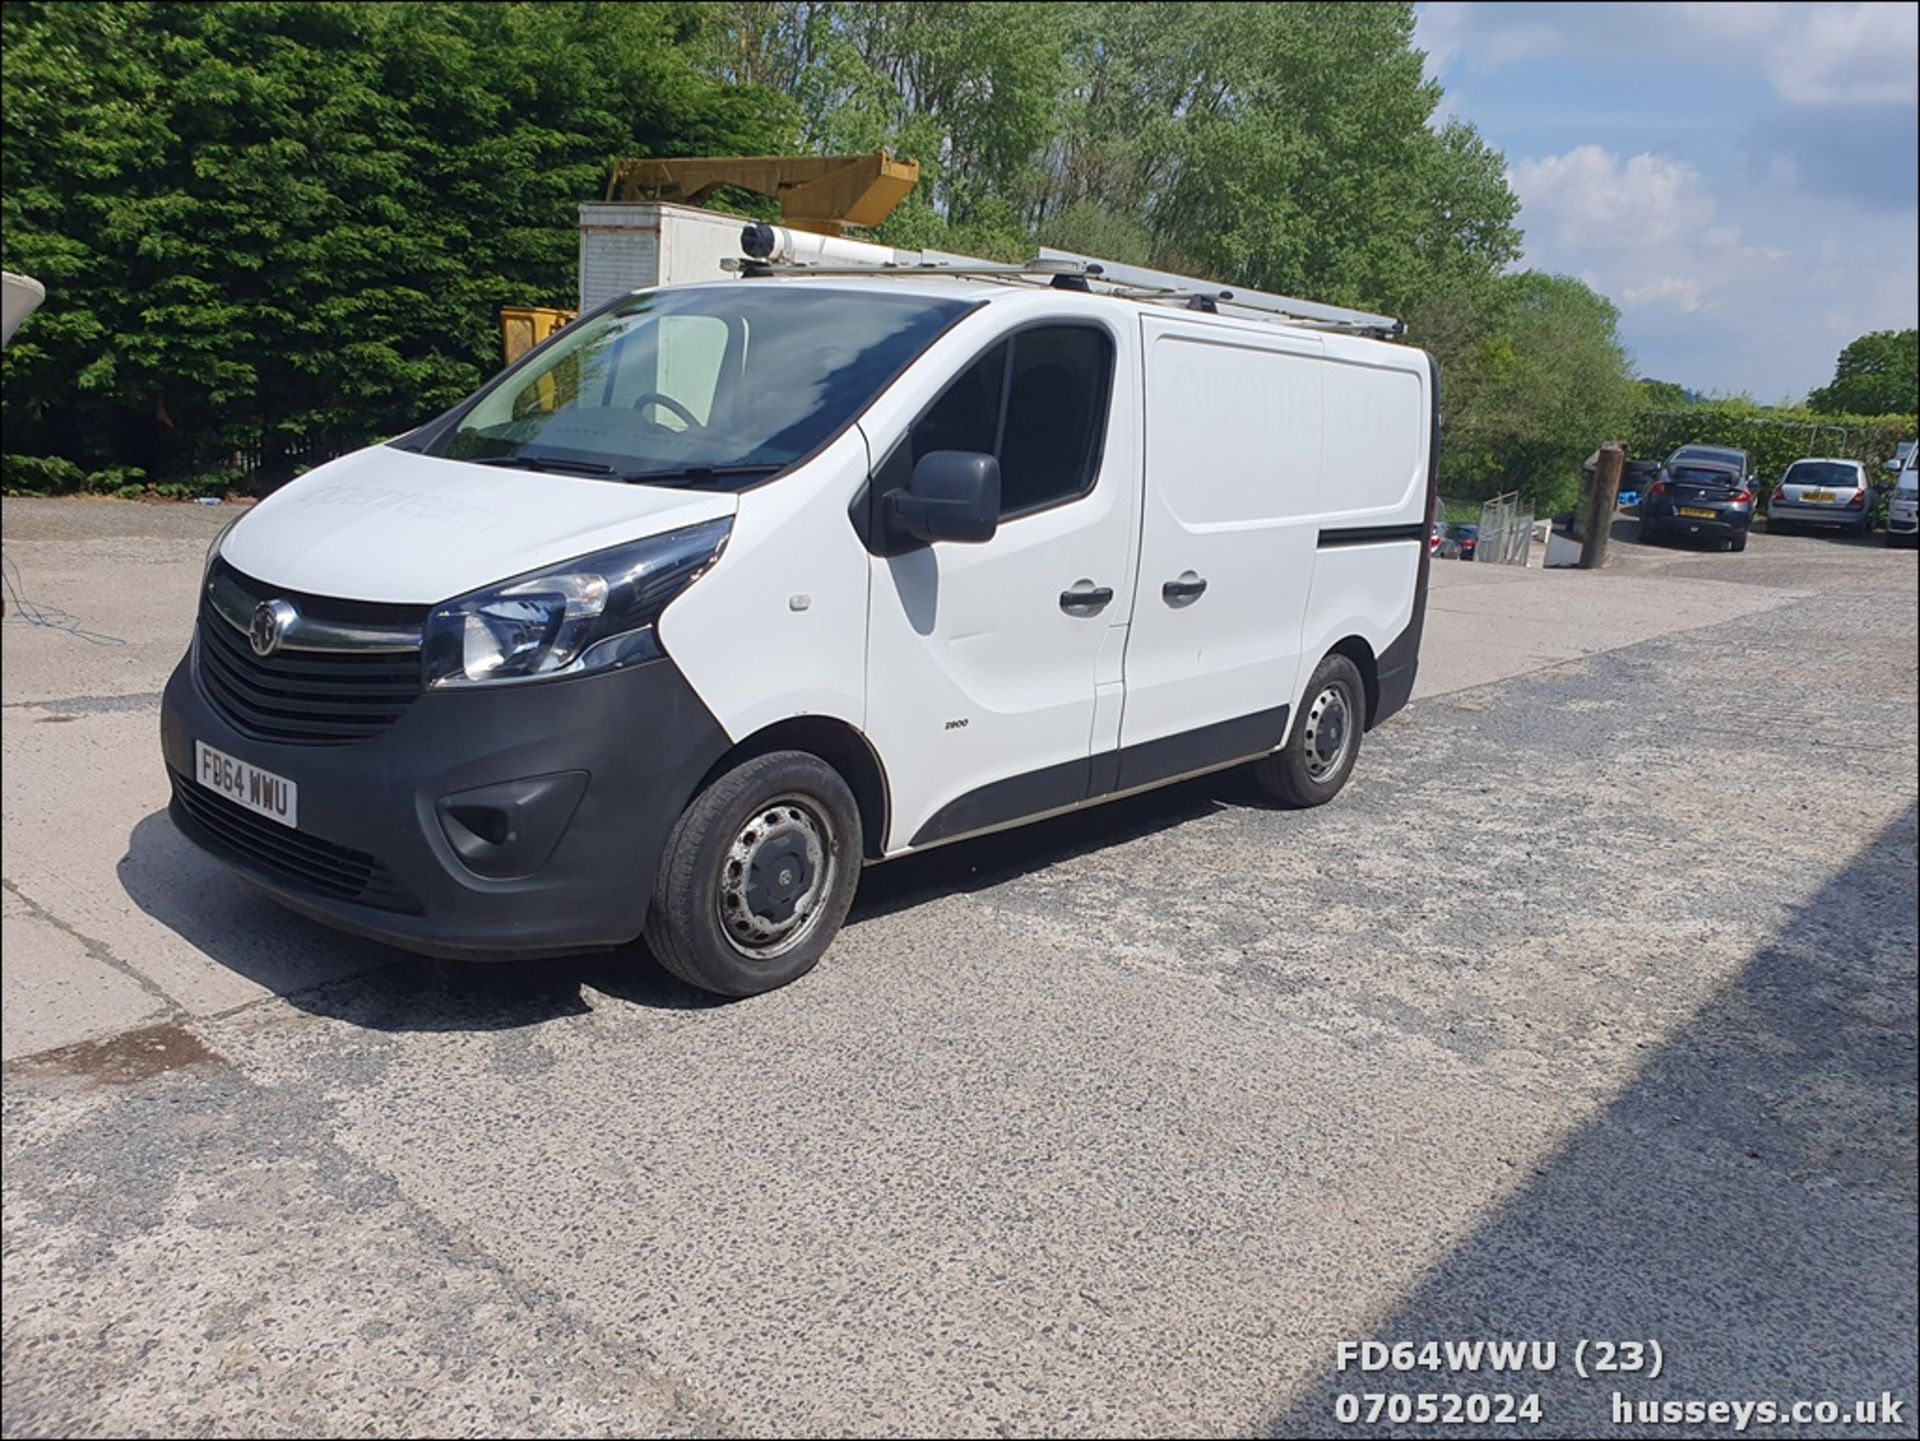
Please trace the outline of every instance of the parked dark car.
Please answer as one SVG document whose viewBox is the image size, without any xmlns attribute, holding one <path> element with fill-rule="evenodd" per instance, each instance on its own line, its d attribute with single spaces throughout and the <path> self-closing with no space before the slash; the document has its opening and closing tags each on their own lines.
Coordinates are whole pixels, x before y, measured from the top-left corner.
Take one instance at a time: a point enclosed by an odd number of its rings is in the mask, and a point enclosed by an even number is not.
<svg viewBox="0 0 1920 1441">
<path fill-rule="evenodd" d="M 1641 498 L 1639 537 L 1646 544 L 1684 536 L 1724 542 L 1730 551 L 1744 551 L 1752 523 L 1755 503 L 1751 459 L 1744 450 L 1690 444 L 1673 452 L 1659 475 Z"/>
<path fill-rule="evenodd" d="M 1447 557 L 1473 561 L 1477 545 L 1478 526 L 1470 524 L 1448 524 L 1443 529 L 1443 538 L 1440 554 Z"/>
</svg>

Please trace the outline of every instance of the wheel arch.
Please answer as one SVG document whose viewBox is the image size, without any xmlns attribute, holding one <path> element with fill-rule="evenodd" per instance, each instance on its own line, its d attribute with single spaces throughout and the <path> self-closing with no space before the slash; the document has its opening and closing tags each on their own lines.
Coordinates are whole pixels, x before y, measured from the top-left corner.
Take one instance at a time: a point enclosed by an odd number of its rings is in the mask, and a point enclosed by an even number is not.
<svg viewBox="0 0 1920 1441">
<path fill-rule="evenodd" d="M 1360 672 L 1364 684 L 1366 711 L 1365 724 L 1369 730 L 1375 723 L 1379 713 L 1380 695 L 1377 658 L 1371 646 L 1363 637 L 1351 633 L 1330 647 L 1328 653 L 1346 656 Z"/>
<path fill-rule="evenodd" d="M 890 796 L 884 767 L 868 739 L 848 722 L 825 716 L 798 716 L 777 721 L 736 742 L 715 761 L 693 791 L 697 796 L 733 767 L 756 757 L 779 751 L 800 751 L 817 756 L 835 769 L 852 790 L 861 819 L 864 855 L 871 860 L 884 855 L 890 810 Z"/>
</svg>

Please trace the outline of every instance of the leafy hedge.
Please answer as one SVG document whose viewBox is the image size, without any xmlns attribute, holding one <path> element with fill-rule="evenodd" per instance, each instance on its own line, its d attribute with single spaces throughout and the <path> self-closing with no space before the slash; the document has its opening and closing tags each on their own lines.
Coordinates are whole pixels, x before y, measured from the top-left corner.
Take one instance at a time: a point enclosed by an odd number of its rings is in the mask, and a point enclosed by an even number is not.
<svg viewBox="0 0 1920 1441">
<path fill-rule="evenodd" d="M 74 468 L 18 467 L 20 488 L 78 491 L 107 485 L 113 468 L 136 467 L 165 485 L 199 487 L 201 477 L 242 469 L 263 489 L 289 478 L 304 458 L 338 453 L 408 428 L 466 395 L 498 365 L 497 305 L 570 303 L 578 201 L 599 195 L 610 155 L 776 153 L 791 148 L 795 108 L 781 96 L 703 76 L 689 47 L 705 7 L 585 3 L 365 4 L 326 0 L 8 2 L 0 11 L 5 123 L 0 128 L 0 259 L 45 282 L 50 298 L 0 356 L 6 448 L 30 456 L 62 455 Z"/>
<path fill-rule="evenodd" d="M 1691 443 L 1721 445 L 1745 450 L 1752 456 L 1756 474 L 1770 486 L 1793 461 L 1811 456 L 1862 460 L 1877 479 L 1885 475 L 1880 466 L 1895 455 L 1898 443 L 1915 439 L 1917 419 L 1911 416 L 1822 415 L 1808 410 L 1771 409 L 1732 404 L 1694 406 L 1675 411 L 1646 410 L 1634 417 L 1627 442 L 1630 459 L 1662 459 L 1680 446 Z"/>
<path fill-rule="evenodd" d="M 185 479 L 150 483 L 143 468 L 128 466 L 115 466 L 89 472 L 67 458 L 10 455 L 0 456 L 0 493 L 11 496 L 84 494 L 126 499 L 144 498 L 189 499 L 204 496 L 222 496 L 244 489 L 244 478 L 232 472 L 211 472 Z"/>
</svg>

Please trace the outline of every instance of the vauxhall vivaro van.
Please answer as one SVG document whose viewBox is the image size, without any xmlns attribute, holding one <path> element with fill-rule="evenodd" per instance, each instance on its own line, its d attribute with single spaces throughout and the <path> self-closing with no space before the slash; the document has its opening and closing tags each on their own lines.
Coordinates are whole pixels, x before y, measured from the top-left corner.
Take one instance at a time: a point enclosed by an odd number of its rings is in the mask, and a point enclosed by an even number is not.
<svg viewBox="0 0 1920 1441">
<path fill-rule="evenodd" d="M 693 984 L 732 995 L 768 990 L 809 970 L 843 921 L 863 865 L 1243 762 L 1274 796 L 1304 807 L 1330 800 L 1348 780 L 1364 732 L 1408 700 L 1422 630 L 1436 449 L 1436 378 L 1424 352 L 1343 328 L 1057 276 L 968 278 L 908 271 L 871 275 L 774 273 L 633 293 L 587 314 L 436 421 L 305 474 L 245 514 L 209 552 L 192 647 L 167 686 L 161 731 L 177 826 L 241 875 L 309 917 L 432 955 L 516 958 L 617 946 L 644 933 L 657 959 Z"/>
</svg>

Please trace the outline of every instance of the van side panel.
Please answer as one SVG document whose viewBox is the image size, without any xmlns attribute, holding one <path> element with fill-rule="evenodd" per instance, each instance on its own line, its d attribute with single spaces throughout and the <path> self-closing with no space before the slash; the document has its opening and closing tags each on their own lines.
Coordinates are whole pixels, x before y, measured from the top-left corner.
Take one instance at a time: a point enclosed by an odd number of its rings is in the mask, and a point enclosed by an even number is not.
<svg viewBox="0 0 1920 1441">
<path fill-rule="evenodd" d="M 1322 474 L 1318 507 L 1332 527 L 1423 521 L 1423 498 L 1426 487 L 1428 410 L 1424 355 L 1402 348 L 1330 336 L 1323 388 L 1327 462 Z"/>
<path fill-rule="evenodd" d="M 1144 315 L 1146 464 L 1139 576 L 1126 658 L 1122 751 L 1184 734 L 1192 737 L 1190 769 L 1230 761 L 1244 742 L 1233 723 L 1257 714 L 1276 713 L 1271 737 L 1243 752 L 1256 753 L 1279 743 L 1284 727 L 1276 715 L 1296 698 L 1302 635 L 1321 521 L 1323 343 L 1316 335 L 1207 316 Z"/>
<path fill-rule="evenodd" d="M 1415 626 L 1424 589 L 1432 464 L 1432 384 L 1428 360 L 1421 352 L 1342 337 L 1329 337 L 1324 389 L 1328 457 L 1320 492 L 1322 516 L 1312 586 L 1302 631 L 1303 670 L 1350 636 L 1363 639 L 1382 673 L 1402 663 L 1393 646 Z M 1411 676 L 1391 698 L 1396 708 L 1411 683 Z"/>
<path fill-rule="evenodd" d="M 659 624 L 660 641 L 730 739 L 737 742 L 780 720 L 803 715 L 837 719 L 859 730 L 864 724 L 868 556 L 847 522 L 846 506 L 868 472 L 867 445 L 859 427 L 851 427 L 802 470 L 741 494 L 733 529 L 720 560 L 666 609 Z"/>
</svg>

